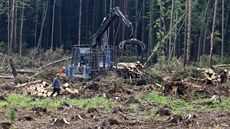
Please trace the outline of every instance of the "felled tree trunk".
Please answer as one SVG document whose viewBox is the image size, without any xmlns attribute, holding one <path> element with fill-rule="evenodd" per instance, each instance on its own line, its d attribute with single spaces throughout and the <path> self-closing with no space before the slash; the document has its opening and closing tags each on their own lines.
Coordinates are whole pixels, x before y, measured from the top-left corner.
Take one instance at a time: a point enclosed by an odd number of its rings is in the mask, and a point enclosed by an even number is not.
<svg viewBox="0 0 230 129">
<path fill-rule="evenodd" d="M 10 59 L 9 60 L 12 71 L 12 73 L 14 77 L 15 79 L 17 75 L 17 72 L 14 65 L 13 60 L 10 56 Z"/>
</svg>

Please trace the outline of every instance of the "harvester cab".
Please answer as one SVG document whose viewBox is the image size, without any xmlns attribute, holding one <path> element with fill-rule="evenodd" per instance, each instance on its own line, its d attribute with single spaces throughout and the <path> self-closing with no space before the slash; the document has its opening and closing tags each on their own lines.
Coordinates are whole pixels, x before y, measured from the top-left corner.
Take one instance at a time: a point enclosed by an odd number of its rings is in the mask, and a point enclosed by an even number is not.
<svg viewBox="0 0 230 129">
<path fill-rule="evenodd" d="M 74 45 L 72 55 L 72 60 L 70 70 L 70 75 L 74 77 L 81 78 L 90 78 L 91 71 L 90 70 L 90 47 L 84 46 L 85 47 L 81 46 Z"/>
<path fill-rule="evenodd" d="M 88 46 L 74 46 L 73 48 L 72 63 L 70 68 L 70 76 L 76 77 L 79 78 L 93 78 L 102 72 L 106 71 L 106 70 L 114 68 L 113 66 L 115 66 L 117 61 L 116 59 L 117 59 L 116 55 L 117 51 L 115 48 L 119 47 L 121 50 L 125 44 L 129 44 L 133 42 L 135 44 L 139 44 L 144 50 L 145 46 L 142 41 L 140 41 L 134 38 L 133 37 L 133 26 L 131 22 L 125 17 L 119 9 L 117 6 L 116 8 L 112 8 L 109 13 L 104 19 L 100 27 L 95 34 L 93 34 L 90 38 L 90 45 Z M 113 22 L 116 17 L 120 17 L 121 18 L 123 23 L 128 27 L 131 32 L 129 37 L 130 39 L 123 41 L 117 46 L 113 46 L 111 47 L 108 42 L 108 33 L 107 31 L 110 26 Z"/>
</svg>

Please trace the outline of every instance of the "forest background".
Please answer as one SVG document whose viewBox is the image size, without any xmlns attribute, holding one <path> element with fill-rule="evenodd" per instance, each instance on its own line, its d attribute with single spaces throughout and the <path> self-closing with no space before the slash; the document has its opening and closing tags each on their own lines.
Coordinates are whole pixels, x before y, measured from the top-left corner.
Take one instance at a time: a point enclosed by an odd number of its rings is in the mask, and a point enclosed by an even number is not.
<svg viewBox="0 0 230 129">
<path fill-rule="evenodd" d="M 229 54 L 230 56 L 230 26 L 229 21 L 230 1 L 226 0 L 138 0 L 63 0 L 0 0 L 0 52 L 10 55 L 26 55 L 29 50 L 41 51 L 54 50 L 57 48 L 62 48 L 65 50 L 71 50 L 73 45 L 79 44 L 84 45 L 89 44 L 89 37 L 97 31 L 101 24 L 104 17 L 106 17 L 112 7 L 118 7 L 128 18 L 133 24 L 135 32 L 134 37 L 142 41 L 147 45 L 147 49 L 143 55 L 144 62 L 148 61 L 150 65 L 151 63 L 161 60 L 166 62 L 175 58 L 183 60 L 184 64 L 196 64 L 202 61 L 206 61 L 210 65 L 217 63 L 230 63 Z M 129 30 L 123 23 L 118 20 L 109 28 L 109 39 L 111 47 L 116 47 L 118 43 L 129 38 Z"/>
</svg>

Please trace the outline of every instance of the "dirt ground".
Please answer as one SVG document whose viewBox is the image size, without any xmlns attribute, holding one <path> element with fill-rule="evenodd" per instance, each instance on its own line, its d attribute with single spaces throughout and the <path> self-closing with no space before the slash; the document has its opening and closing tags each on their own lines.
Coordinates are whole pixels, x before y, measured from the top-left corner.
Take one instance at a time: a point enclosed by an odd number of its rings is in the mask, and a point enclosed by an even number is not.
<svg viewBox="0 0 230 129">
<path fill-rule="evenodd" d="M 107 129 L 111 128 L 124 129 L 122 128 L 133 129 L 146 129 L 157 128 L 161 129 L 170 128 L 174 129 L 189 128 L 213 128 L 220 129 L 218 128 L 228 129 L 230 125 L 230 111 L 206 111 L 192 112 L 192 118 L 183 118 L 178 120 L 171 120 L 170 116 L 166 117 L 156 118 L 145 118 L 148 116 L 149 110 L 144 110 L 138 109 L 138 111 L 134 112 L 130 110 L 121 109 L 117 112 L 115 108 L 111 111 L 103 109 L 92 109 L 92 112 L 88 110 L 87 111 L 76 108 L 75 107 L 71 108 L 63 107 L 55 113 L 50 111 L 46 112 L 35 112 L 30 110 L 26 110 L 18 109 L 17 112 L 17 120 L 11 124 L 13 128 L 20 129 L 45 129 L 49 128 L 54 129 L 60 128 L 71 129 L 96 129 L 103 128 Z M 3 118 L 3 122 L 7 118 L 7 114 L 1 113 L 0 117 Z M 65 123 L 63 120 L 64 117 L 69 123 Z M 54 123 L 54 118 L 59 119 Z"/>
</svg>

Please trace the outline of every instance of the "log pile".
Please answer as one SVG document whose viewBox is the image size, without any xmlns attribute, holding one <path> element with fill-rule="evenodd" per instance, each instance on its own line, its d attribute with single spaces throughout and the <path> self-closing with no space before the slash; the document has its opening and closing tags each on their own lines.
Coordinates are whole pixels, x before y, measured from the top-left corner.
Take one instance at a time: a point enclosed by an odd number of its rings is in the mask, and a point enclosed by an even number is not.
<svg viewBox="0 0 230 129">
<path fill-rule="evenodd" d="M 127 72 L 128 75 L 142 75 L 141 69 L 144 67 L 138 60 L 136 63 L 122 63 L 124 62 L 117 63 L 117 67 L 115 67 L 119 70 L 122 70 Z"/>
<path fill-rule="evenodd" d="M 210 84 L 210 82 L 215 85 L 220 84 L 227 82 L 228 79 L 230 74 L 229 73 L 227 69 L 225 69 L 222 73 L 218 74 L 214 72 L 215 71 L 209 68 L 201 68 L 203 69 L 199 69 L 204 73 L 207 84 Z"/>
<path fill-rule="evenodd" d="M 32 83 L 34 82 L 29 82 L 29 84 L 27 83 L 18 85 L 18 86 L 15 87 L 19 88 L 23 88 L 22 90 L 22 94 L 25 95 L 33 96 L 44 97 L 50 96 L 52 92 L 50 87 L 50 89 L 46 89 L 49 87 L 49 84 L 44 81 L 42 83 L 41 80 L 39 80 L 35 83 L 36 82 Z"/>
<path fill-rule="evenodd" d="M 37 81 L 21 84 L 17 86 L 14 87 L 18 88 L 22 88 L 22 94 L 27 96 L 27 95 L 35 97 L 49 97 L 51 95 L 52 91 L 52 85 L 44 81 L 38 80 Z M 62 94 L 69 95 L 74 94 L 78 94 L 78 90 L 76 89 L 71 88 L 68 83 L 63 84 L 65 85 L 61 85 L 61 89 L 60 93 Z M 56 93 L 53 95 L 56 96 Z"/>
</svg>

